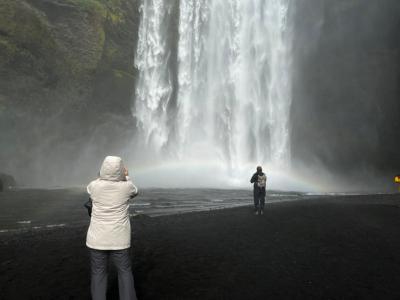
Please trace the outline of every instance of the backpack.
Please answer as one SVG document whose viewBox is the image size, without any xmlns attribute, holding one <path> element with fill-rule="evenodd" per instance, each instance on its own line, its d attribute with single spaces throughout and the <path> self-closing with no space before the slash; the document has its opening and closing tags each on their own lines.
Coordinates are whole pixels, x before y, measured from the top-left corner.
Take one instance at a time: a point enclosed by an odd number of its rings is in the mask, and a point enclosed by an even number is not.
<svg viewBox="0 0 400 300">
<path fill-rule="evenodd" d="M 92 200 L 90 197 L 89 199 L 84 205 L 85 208 L 87 209 L 89 217 L 91 217 L 92 211 Z"/>
<path fill-rule="evenodd" d="M 261 175 L 258 175 L 257 185 L 259 189 L 260 188 L 261 190 L 261 188 L 265 188 L 266 186 L 266 184 L 267 178 L 265 174 Z"/>
</svg>

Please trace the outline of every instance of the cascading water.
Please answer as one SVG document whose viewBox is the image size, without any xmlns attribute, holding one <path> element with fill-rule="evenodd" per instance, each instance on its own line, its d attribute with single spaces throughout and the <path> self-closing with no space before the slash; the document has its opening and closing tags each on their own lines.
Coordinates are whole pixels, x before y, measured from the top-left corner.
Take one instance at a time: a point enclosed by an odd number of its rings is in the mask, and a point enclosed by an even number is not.
<svg viewBox="0 0 400 300">
<path fill-rule="evenodd" d="M 290 164 L 289 114 L 291 99 L 291 56 L 291 34 L 288 22 L 288 13 L 291 0 L 187 0 L 179 2 L 179 18 L 176 67 L 171 67 L 172 44 L 166 41 L 171 33 L 167 31 L 168 8 L 163 0 L 143 0 L 141 7 L 141 19 L 135 64 L 139 72 L 134 102 L 132 110 L 138 125 L 138 139 L 144 142 L 143 148 L 155 154 L 150 161 L 174 162 L 189 165 L 193 162 L 215 165 L 231 175 L 240 177 L 243 170 L 247 172 L 257 164 L 267 164 L 276 168 L 284 168 Z M 177 84 L 173 85 L 173 75 L 177 78 Z"/>
<path fill-rule="evenodd" d="M 164 0 L 153 0 L 151 1 L 144 1 L 140 8 L 141 12 L 141 22 L 138 37 L 138 43 L 135 60 L 135 64 L 139 72 L 136 92 L 134 114 L 138 121 L 139 130 L 144 134 L 143 138 L 145 143 L 152 147 L 161 148 L 168 140 L 167 109 L 172 93 L 172 86 L 170 73 L 168 69 L 168 59 L 170 52 L 167 46 L 167 33 L 165 23 L 165 16 L 167 11 L 167 7 Z"/>
</svg>

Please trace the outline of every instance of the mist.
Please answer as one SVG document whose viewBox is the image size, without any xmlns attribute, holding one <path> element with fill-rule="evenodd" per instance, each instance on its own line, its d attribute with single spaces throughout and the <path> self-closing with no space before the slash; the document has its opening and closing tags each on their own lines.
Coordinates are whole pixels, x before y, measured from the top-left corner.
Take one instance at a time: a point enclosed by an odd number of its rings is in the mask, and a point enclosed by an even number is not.
<svg viewBox="0 0 400 300">
<path fill-rule="evenodd" d="M 394 175 L 399 171 L 400 162 L 395 150 L 399 148 L 398 132 L 400 124 L 399 56 L 400 42 L 396 36 L 400 26 L 399 13 L 399 3 L 395 1 L 384 1 L 379 3 L 371 1 L 298 1 L 296 4 L 294 52 L 295 60 L 293 87 L 293 104 L 291 108 L 293 163 L 300 168 L 305 165 L 314 170 L 324 170 L 334 176 L 339 185 L 350 187 L 352 184 L 361 188 L 391 186 Z"/>
</svg>

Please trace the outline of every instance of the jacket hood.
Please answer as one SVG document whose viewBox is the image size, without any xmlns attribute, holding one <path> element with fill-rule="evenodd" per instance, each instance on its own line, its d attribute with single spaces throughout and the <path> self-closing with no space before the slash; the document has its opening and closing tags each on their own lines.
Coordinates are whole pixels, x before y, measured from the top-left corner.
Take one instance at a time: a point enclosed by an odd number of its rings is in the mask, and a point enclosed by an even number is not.
<svg viewBox="0 0 400 300">
<path fill-rule="evenodd" d="M 123 163 L 121 158 L 116 156 L 107 156 L 104 160 L 100 170 L 100 179 L 114 181 L 120 181 L 124 180 L 125 177 L 124 172 L 124 168 Z"/>
</svg>

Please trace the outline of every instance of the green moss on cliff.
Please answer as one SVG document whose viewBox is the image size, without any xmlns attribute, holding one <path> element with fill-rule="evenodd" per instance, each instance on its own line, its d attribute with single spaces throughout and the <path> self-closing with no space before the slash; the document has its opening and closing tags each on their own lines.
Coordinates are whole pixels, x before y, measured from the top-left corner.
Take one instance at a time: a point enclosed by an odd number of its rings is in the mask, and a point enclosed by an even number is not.
<svg viewBox="0 0 400 300">
<path fill-rule="evenodd" d="M 103 4 L 106 6 L 107 10 L 107 18 L 111 23 L 115 25 L 125 21 L 125 17 L 124 12 L 122 8 L 122 4 L 121 0 L 102 0 Z"/>
<path fill-rule="evenodd" d="M 17 53 L 19 50 L 23 52 L 29 51 L 35 56 L 39 56 L 50 51 L 54 50 L 56 46 L 51 34 L 48 24 L 44 15 L 33 9 L 25 2 L 17 0 L 2 0 L 0 3 L 0 34 L 2 38 L 3 49 L 8 53 L 10 59 L 12 59 L 13 53 Z"/>
<path fill-rule="evenodd" d="M 26 68 L 30 71 L 36 71 L 31 68 L 35 59 L 34 55 L 26 49 L 20 47 L 11 40 L 7 38 L 0 36 L 0 66 L 6 66 L 10 64 L 17 65 L 25 64 Z"/>
<path fill-rule="evenodd" d="M 119 79 L 124 79 L 128 80 L 132 83 L 134 79 L 134 75 L 127 72 L 123 70 L 115 69 L 113 69 L 113 72 L 114 78 Z"/>
<path fill-rule="evenodd" d="M 62 0 L 70 5 L 79 11 L 89 23 L 90 27 L 84 29 L 89 35 L 83 39 L 87 42 L 84 53 L 67 51 L 65 57 L 65 61 L 73 76 L 79 76 L 84 73 L 91 72 L 100 68 L 102 70 L 111 68 L 116 60 L 121 60 L 121 46 L 114 43 L 112 35 L 116 32 L 127 29 L 122 28 L 125 24 L 127 18 L 125 8 L 127 1 L 123 0 Z"/>
<path fill-rule="evenodd" d="M 77 7 L 83 11 L 88 12 L 86 13 L 97 15 L 104 18 L 106 17 L 107 13 L 105 6 L 99 1 L 95 0 L 66 0 L 66 2 L 72 4 Z"/>
<path fill-rule="evenodd" d="M 64 53 L 63 64 L 62 68 L 69 74 L 75 78 L 79 78 L 83 77 L 92 76 L 98 67 L 98 65 L 102 58 L 105 40 L 105 33 L 103 28 L 98 23 L 97 26 L 92 26 L 90 36 L 86 38 L 85 45 L 81 48 L 77 48 L 75 52 L 68 51 L 69 49 Z"/>
<path fill-rule="evenodd" d="M 124 20 L 124 13 L 121 7 L 122 5 L 121 0 L 65 0 L 68 2 L 78 7 L 82 10 L 90 14 L 98 15 L 98 16 L 107 20 L 114 24 L 118 24 Z"/>
<path fill-rule="evenodd" d="M 0 66 L 6 65 L 10 63 L 14 58 L 17 51 L 17 49 L 16 45 L 8 40 L 7 38 L 0 36 Z"/>
<path fill-rule="evenodd" d="M 114 94 L 119 91 L 123 91 L 119 98 L 129 100 L 132 82 L 134 41 L 132 39 L 132 32 L 136 32 L 136 2 L 130 0 L 0 0 L 0 93 L 4 95 L 6 100 L 15 103 L 23 110 L 27 109 L 27 102 L 32 107 L 39 109 L 45 107 L 55 111 L 82 104 L 91 101 L 91 96 L 96 101 L 103 96 L 102 87 Z M 94 90 L 101 90 L 101 93 L 93 93 Z"/>
</svg>

